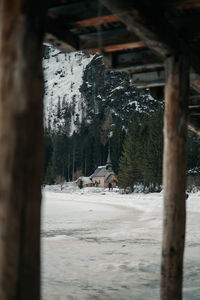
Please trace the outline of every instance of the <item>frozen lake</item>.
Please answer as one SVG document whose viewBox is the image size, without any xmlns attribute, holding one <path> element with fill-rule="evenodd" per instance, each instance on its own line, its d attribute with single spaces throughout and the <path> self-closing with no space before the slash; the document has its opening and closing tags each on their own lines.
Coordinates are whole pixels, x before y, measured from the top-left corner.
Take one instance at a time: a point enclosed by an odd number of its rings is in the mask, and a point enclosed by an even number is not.
<svg viewBox="0 0 200 300">
<path fill-rule="evenodd" d="M 121 195 L 115 192 L 103 192 L 93 189 L 84 189 L 86 190 L 69 193 L 44 192 L 42 211 L 42 300 L 144 300 L 148 299 L 159 300 L 160 259 L 161 247 L 162 215 L 162 194 L 141 194 Z M 187 236 L 185 256 L 184 295 L 184 300 L 200 300 L 200 258 L 199 254 L 200 246 L 200 194 L 192 194 L 187 201 Z"/>
</svg>

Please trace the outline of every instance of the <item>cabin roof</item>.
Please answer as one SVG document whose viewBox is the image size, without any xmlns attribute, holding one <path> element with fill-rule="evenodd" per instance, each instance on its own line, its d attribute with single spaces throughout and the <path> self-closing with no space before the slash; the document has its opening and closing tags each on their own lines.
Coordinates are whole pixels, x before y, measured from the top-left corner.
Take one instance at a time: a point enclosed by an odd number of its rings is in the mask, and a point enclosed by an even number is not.
<svg viewBox="0 0 200 300">
<path fill-rule="evenodd" d="M 115 173 L 112 173 L 106 178 L 105 183 L 108 183 L 112 178 L 114 174 Z"/>
<path fill-rule="evenodd" d="M 78 178 L 77 181 L 79 180 L 83 182 L 83 184 L 92 184 L 92 181 L 90 177 L 89 177 L 82 176 Z"/>
<path fill-rule="evenodd" d="M 92 178 L 95 177 L 105 177 L 108 173 L 113 174 L 114 174 L 113 171 L 110 171 L 106 169 L 106 166 L 99 166 L 91 176 Z"/>
<path fill-rule="evenodd" d="M 150 1 L 142 0 L 129 1 L 113 0 L 49 0 L 46 27 L 46 34 L 45 41 L 52 44 L 63 51 L 67 52 L 76 51 L 83 51 L 88 54 L 95 53 L 103 53 L 106 65 L 111 69 L 118 71 L 124 71 L 129 73 L 133 86 L 140 88 L 149 88 L 152 95 L 155 98 L 163 100 L 164 96 L 163 89 L 165 82 L 165 72 L 164 59 L 168 56 L 182 54 L 189 59 L 190 67 L 190 87 L 189 118 L 190 124 L 194 129 L 199 130 L 200 126 L 200 58 L 199 54 L 200 46 L 200 0 L 183 1 L 171 0 L 160 1 L 154 0 Z"/>
</svg>

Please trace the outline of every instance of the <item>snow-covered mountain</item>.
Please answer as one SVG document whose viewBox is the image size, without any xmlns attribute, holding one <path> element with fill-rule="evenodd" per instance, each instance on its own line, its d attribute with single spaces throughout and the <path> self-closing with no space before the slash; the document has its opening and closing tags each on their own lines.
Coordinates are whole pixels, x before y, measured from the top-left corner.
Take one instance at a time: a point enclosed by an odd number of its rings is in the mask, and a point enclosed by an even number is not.
<svg viewBox="0 0 200 300">
<path fill-rule="evenodd" d="M 43 60 L 43 64 L 45 81 L 44 113 L 45 125 L 46 127 L 50 126 L 50 128 L 54 130 L 58 130 L 60 126 L 64 126 L 66 121 L 65 117 L 67 107 L 71 112 L 71 119 L 69 123 L 70 127 L 69 134 L 72 134 L 75 129 L 75 125 L 77 120 L 81 122 L 85 109 L 85 102 L 79 90 L 79 89 L 82 84 L 82 78 L 85 68 L 92 58 L 92 56 L 86 55 L 80 52 L 71 53 L 69 54 L 60 52 L 60 51 L 52 47 L 47 46 L 45 55 Z"/>
<path fill-rule="evenodd" d="M 54 131 L 63 130 L 69 135 L 71 135 L 80 128 L 80 124 L 84 121 L 89 124 L 93 120 L 95 115 L 99 115 L 99 119 L 103 120 L 103 125 L 109 117 L 111 121 L 109 126 L 115 123 L 115 118 L 121 118 L 124 122 L 124 126 L 126 127 L 131 111 L 135 110 L 141 112 L 155 110 L 156 103 L 149 95 L 147 90 L 139 90 L 131 86 L 128 74 L 124 73 L 119 73 L 109 70 L 104 66 L 102 56 L 98 55 L 87 55 L 81 52 L 67 54 L 63 53 L 58 50 L 51 47 L 46 47 L 46 51 L 43 62 L 45 78 L 45 91 L 44 110 L 45 126 Z"/>
</svg>

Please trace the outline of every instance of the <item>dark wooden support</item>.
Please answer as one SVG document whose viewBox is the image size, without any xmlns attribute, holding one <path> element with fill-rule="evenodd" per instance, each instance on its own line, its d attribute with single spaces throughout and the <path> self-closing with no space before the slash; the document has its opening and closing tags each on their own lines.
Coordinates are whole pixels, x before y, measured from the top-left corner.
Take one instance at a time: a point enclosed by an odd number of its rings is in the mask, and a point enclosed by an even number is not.
<svg viewBox="0 0 200 300">
<path fill-rule="evenodd" d="M 80 43 L 80 48 L 81 50 L 90 49 L 94 49 L 105 46 L 110 46 L 118 44 L 126 44 L 130 43 L 141 42 L 138 37 L 131 33 L 125 28 L 118 28 L 120 29 L 115 29 L 98 32 L 83 34 L 79 35 Z M 144 45 L 143 41 L 141 45 Z M 124 49 L 126 49 L 125 46 Z"/>
<path fill-rule="evenodd" d="M 181 10 L 184 9 L 182 10 L 186 9 L 190 9 L 199 8 L 200 6 L 200 1 L 198 0 L 194 0 L 196 1 L 183 1 L 176 3 L 172 5 L 172 8 Z"/>
<path fill-rule="evenodd" d="M 200 93 L 200 75 L 195 73 L 191 73 L 190 76 L 191 85 L 194 90 L 198 93 Z"/>
<path fill-rule="evenodd" d="M 133 49 L 145 47 L 145 43 L 141 41 L 136 42 L 131 43 L 115 44 L 106 46 L 98 47 L 100 48 L 95 48 L 84 50 L 84 52 L 88 54 L 103 53 L 108 53 L 112 52 L 119 51 L 126 49 Z"/>
<path fill-rule="evenodd" d="M 79 21 L 76 22 L 76 26 L 77 25 L 81 27 L 85 27 L 96 26 L 103 24 L 111 23 L 116 22 L 120 22 L 120 20 L 118 16 L 114 15 L 105 15 L 107 16 L 103 16 L 92 18 Z"/>
<path fill-rule="evenodd" d="M 138 73 L 134 74 L 134 72 L 131 76 L 131 84 L 139 88 L 143 88 L 159 86 L 164 86 L 165 84 L 165 74 L 164 70 L 159 70 L 161 71 L 156 71 L 144 73 Z"/>
<path fill-rule="evenodd" d="M 190 99 L 189 103 L 189 107 L 200 107 L 200 95 L 193 95 L 195 96 L 191 96 Z"/>
<path fill-rule="evenodd" d="M 188 63 L 182 55 L 178 57 L 170 57 L 166 59 L 166 75 L 165 98 L 166 104 L 165 108 L 164 127 L 164 164 L 163 168 L 164 188 L 164 216 L 163 233 L 162 256 L 161 294 L 161 300 L 182 300 L 183 259 L 185 238 L 185 222 L 186 218 L 185 203 L 186 175 L 186 153 L 187 121 L 187 112 L 189 89 L 189 68 Z"/>
<path fill-rule="evenodd" d="M 164 6 L 162 1 L 158 1 L 134 0 L 134 5 L 132 1 L 110 0 L 100 0 L 112 13 L 117 15 L 120 19 L 127 27 L 129 31 L 133 32 L 142 40 L 143 40 L 148 47 L 154 50 L 163 58 L 176 55 L 179 53 L 181 53 L 186 56 L 190 53 L 190 62 L 192 69 L 193 67 L 194 72 L 200 74 L 200 59 L 198 55 L 195 51 L 191 52 L 188 44 L 176 30 L 175 27 L 168 22 L 165 17 L 165 13 Z"/>
<path fill-rule="evenodd" d="M 140 47 L 142 48 L 136 48 L 135 47 L 133 51 L 120 52 L 116 52 L 108 55 L 104 55 L 104 60 L 107 66 L 111 69 L 113 69 L 117 71 L 122 71 L 130 73 L 135 73 L 142 72 L 151 71 L 159 69 L 164 69 L 164 67 L 163 60 L 158 57 L 151 49 L 144 47 Z"/>
<path fill-rule="evenodd" d="M 50 6 L 48 11 L 53 13 L 58 16 L 62 16 L 66 17 L 66 21 L 69 22 L 74 22 L 91 18 L 97 17 L 99 16 L 99 12 L 100 10 L 102 15 L 106 15 L 110 14 L 108 10 L 97 1 L 99 0 L 94 0 L 68 1 L 52 1 L 52 4 L 50 4 L 50 1 L 48 0 L 48 2 Z"/>
<path fill-rule="evenodd" d="M 0 262 L 0 300 L 39 300 L 40 296 L 40 215 L 41 193 L 41 180 L 43 156 L 43 76 L 41 60 L 45 9 L 43 1 L 35 0 L 1 0 L 0 5 L 0 146 Z"/>
</svg>

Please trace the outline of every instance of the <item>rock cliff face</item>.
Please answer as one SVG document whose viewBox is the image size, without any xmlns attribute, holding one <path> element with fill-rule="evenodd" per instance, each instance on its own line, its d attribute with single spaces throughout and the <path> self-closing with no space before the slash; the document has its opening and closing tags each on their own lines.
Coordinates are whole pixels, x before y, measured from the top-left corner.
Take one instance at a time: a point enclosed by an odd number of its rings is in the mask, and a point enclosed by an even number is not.
<svg viewBox="0 0 200 300">
<path fill-rule="evenodd" d="M 159 103 L 151 98 L 147 90 L 139 90 L 130 85 L 130 79 L 128 74 L 114 72 L 106 68 L 101 55 L 90 56 L 80 53 L 75 53 L 65 54 L 47 46 L 43 64 L 44 65 L 45 83 L 44 113 L 45 133 L 45 163 L 44 172 L 46 182 L 54 182 L 57 177 L 61 176 L 69 180 L 76 177 L 77 174 L 87 176 L 92 174 L 98 165 L 105 165 L 109 144 L 113 168 L 116 173 L 118 172 L 119 161 L 122 153 L 123 143 L 129 124 L 135 122 L 142 126 L 144 117 L 157 109 Z"/>
<path fill-rule="evenodd" d="M 79 130 L 80 125 L 83 121 L 89 124 L 93 119 L 99 115 L 99 118 L 105 120 L 110 126 L 114 124 L 116 119 L 119 117 L 124 121 L 125 128 L 132 110 L 148 112 L 155 109 L 156 103 L 149 95 L 146 90 L 138 90 L 130 85 L 128 74 L 122 73 L 118 73 L 108 70 L 104 65 L 101 55 L 89 56 L 81 52 L 66 54 L 62 53 L 58 50 L 47 46 L 43 62 L 45 78 L 45 89 L 44 112 L 45 127 L 53 131 L 64 130 L 67 134 L 71 135 Z"/>
<path fill-rule="evenodd" d="M 68 131 L 70 135 L 77 129 L 75 124 L 81 122 L 85 111 L 85 101 L 80 92 L 79 89 L 82 84 L 83 79 L 82 79 L 85 68 L 91 60 L 93 56 L 88 56 L 81 53 L 72 53 L 68 54 L 62 53 L 58 50 L 51 47 L 46 47 L 46 51 L 43 62 L 45 81 L 44 115 L 45 123 L 45 127 L 49 127 L 53 130 L 57 130 L 63 127 L 68 127 Z"/>
</svg>

